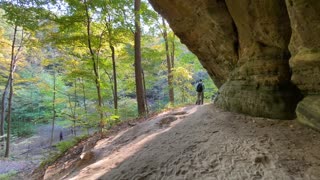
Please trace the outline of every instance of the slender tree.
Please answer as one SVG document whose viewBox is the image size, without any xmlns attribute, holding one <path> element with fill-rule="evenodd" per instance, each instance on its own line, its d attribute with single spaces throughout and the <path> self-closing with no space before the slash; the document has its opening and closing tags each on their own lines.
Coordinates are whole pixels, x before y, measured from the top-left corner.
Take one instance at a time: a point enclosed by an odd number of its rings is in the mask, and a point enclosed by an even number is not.
<svg viewBox="0 0 320 180">
<path fill-rule="evenodd" d="M 135 0 L 134 6 L 135 18 L 135 34 L 134 38 L 135 50 L 135 72 L 136 90 L 136 94 L 138 106 L 138 112 L 140 116 L 146 115 L 145 114 L 146 112 L 144 98 L 144 94 L 143 83 L 142 74 L 141 55 L 141 36 L 140 17 L 140 12 L 141 0 Z"/>
<path fill-rule="evenodd" d="M 106 2 L 102 8 L 102 16 L 104 20 L 107 31 L 107 40 L 109 48 L 111 52 L 112 68 L 112 76 L 111 76 L 106 72 L 108 74 L 109 78 L 112 77 L 112 89 L 113 100 L 114 110 L 115 114 L 118 114 L 118 85 L 117 58 L 116 53 L 117 53 L 116 49 L 120 43 L 126 43 L 127 37 L 131 35 L 130 32 L 134 33 L 134 30 L 132 28 L 133 23 L 126 23 L 124 19 L 131 19 L 126 17 L 128 7 L 132 7 L 132 3 L 125 0 L 119 0 L 115 1 L 110 1 Z"/>
<path fill-rule="evenodd" d="M 6 144 L 5 157 L 9 157 L 10 149 L 10 140 L 11 120 L 12 104 L 13 92 L 13 77 L 16 67 L 18 59 L 18 53 L 21 51 L 23 39 L 24 39 L 23 35 L 23 30 L 21 30 L 22 34 L 20 45 L 18 47 L 17 52 L 15 51 L 17 38 L 18 26 L 19 25 L 15 25 L 14 28 L 12 44 L 11 51 L 11 56 L 10 71 L 8 80 L 7 84 L 9 85 L 9 91 L 7 115 L 6 120 L 7 118 L 7 129 Z M 5 115 L 1 115 L 4 117 L 5 117 Z M 5 104 L 7 103 L 3 103 L 1 104 Z M 4 94 L 6 93 L 5 91 Z M 4 113 L 6 112 L 1 112 Z"/>
<path fill-rule="evenodd" d="M 87 126 L 87 133 L 89 136 L 89 129 L 88 127 L 89 127 L 88 123 L 89 125 L 88 118 L 88 112 L 86 97 L 87 99 L 86 95 L 85 86 L 85 82 L 83 78 L 81 78 L 81 82 L 80 80 L 82 86 L 83 102 L 83 104 L 85 112 L 85 120 L 87 124 L 86 126 Z"/>
<path fill-rule="evenodd" d="M 8 107 L 8 98 L 10 90 L 10 85 L 11 81 L 10 76 L 8 76 L 6 82 L 6 84 L 4 90 L 2 94 L 1 105 L 0 125 L 0 140 L 1 146 L 0 148 L 4 147 L 4 144 L 1 144 L 5 142 L 5 136 L 6 138 L 5 131 L 5 124 L 6 114 Z M 17 30 L 18 29 L 14 28 L 14 37 L 16 36 Z M 12 51 L 12 42 L 8 42 L 8 46 L 9 45 L 11 44 L 11 49 Z M 16 62 L 14 65 L 13 71 L 15 71 L 16 67 Z M 14 42 L 16 41 L 14 38 Z M 10 66 L 9 67 L 10 69 Z M 9 72 L 10 74 L 10 71 Z"/>
<path fill-rule="evenodd" d="M 92 19 L 89 13 L 89 8 L 87 0 L 84 0 L 85 9 L 86 21 L 87 39 L 88 48 L 90 53 L 93 66 L 93 69 L 95 77 L 95 83 L 97 91 L 98 99 L 98 109 L 100 116 L 100 131 L 102 131 L 103 125 L 103 117 L 104 117 L 102 108 L 103 104 L 101 89 L 101 83 L 99 69 L 99 60 L 94 51 L 92 46 L 92 42 L 91 35 L 92 37 L 91 28 L 91 19 Z"/>
<path fill-rule="evenodd" d="M 50 141 L 50 145 L 51 147 L 53 142 L 54 136 L 55 120 L 56 118 L 56 69 L 54 65 L 53 70 L 53 91 L 52 106 L 53 117 L 52 118 L 51 136 Z"/>
<path fill-rule="evenodd" d="M 146 113 L 149 114 L 148 101 L 147 102 L 146 88 L 146 84 L 144 71 L 142 69 L 142 75 L 143 83 L 144 91 L 145 89 L 143 96 L 144 94 L 144 100 L 146 108 Z"/>
<path fill-rule="evenodd" d="M 169 96 L 170 104 L 173 105 L 174 105 L 174 94 L 173 83 L 172 66 L 172 62 L 170 58 L 169 43 L 168 37 L 167 28 L 164 18 L 162 18 L 163 30 L 163 36 L 165 43 L 166 57 L 167 67 L 167 71 L 168 75 L 167 75 L 169 90 Z"/>
<path fill-rule="evenodd" d="M 9 157 L 10 149 L 10 142 L 11 124 L 11 117 L 12 107 L 13 89 L 13 71 L 14 61 L 12 57 L 10 68 L 10 74 L 9 79 L 10 77 L 9 86 L 10 88 L 9 92 L 8 103 L 7 126 L 7 133 L 6 146 L 5 157 Z M 13 45 L 13 49 L 12 53 L 14 53 L 14 47 Z"/>
<path fill-rule="evenodd" d="M 112 23 L 110 15 L 109 15 L 107 19 L 107 23 L 106 24 L 109 40 L 110 41 L 108 41 L 111 52 L 112 63 L 113 75 L 113 92 L 114 108 L 117 115 L 118 103 L 118 96 L 117 92 L 118 92 L 117 78 L 116 61 L 115 48 L 113 40 L 114 35 L 115 37 L 113 30 Z"/>
<path fill-rule="evenodd" d="M 0 128 L 0 141 L 1 143 L 5 141 L 5 134 L 4 136 L 5 130 L 4 131 L 5 120 L 6 116 L 5 116 L 7 109 L 8 102 L 9 86 L 11 80 L 12 79 L 8 78 L 5 88 L 2 95 L 1 107 L 1 111 Z M 3 146 L 2 144 L 1 146 Z"/>
<path fill-rule="evenodd" d="M 175 34 L 172 34 L 171 43 L 171 66 L 173 70 L 175 67 Z"/>
<path fill-rule="evenodd" d="M 114 107 L 114 108 L 117 113 L 118 107 L 118 97 L 117 90 L 118 92 L 117 79 L 116 63 L 115 54 L 115 50 L 114 46 L 110 43 L 110 48 L 112 53 L 111 57 L 112 55 L 112 59 L 113 75 L 113 81 L 114 87 L 113 91 Z"/>
<path fill-rule="evenodd" d="M 78 117 L 77 113 L 78 101 L 77 86 L 77 82 L 78 78 L 75 78 L 74 85 L 74 101 L 72 113 L 73 125 L 73 130 L 74 136 L 78 135 L 76 133 L 76 127 L 77 115 Z M 71 103 L 70 105 L 70 109 L 72 109 L 71 107 Z M 70 97 L 69 99 L 71 99 Z"/>
</svg>

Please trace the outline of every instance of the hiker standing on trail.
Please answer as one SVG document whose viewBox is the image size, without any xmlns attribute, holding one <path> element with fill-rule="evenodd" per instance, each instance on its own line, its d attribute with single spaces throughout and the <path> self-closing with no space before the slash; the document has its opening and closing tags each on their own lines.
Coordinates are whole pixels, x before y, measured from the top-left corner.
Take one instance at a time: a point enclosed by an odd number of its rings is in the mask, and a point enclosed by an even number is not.
<svg viewBox="0 0 320 180">
<path fill-rule="evenodd" d="M 204 92 L 203 94 L 205 88 L 203 82 L 202 84 L 202 79 L 200 79 L 196 86 L 197 95 L 197 99 L 196 104 L 199 105 L 203 104 L 204 94 Z"/>
<path fill-rule="evenodd" d="M 61 130 L 59 136 L 60 137 L 60 141 L 64 140 L 63 139 L 63 132 Z"/>
</svg>

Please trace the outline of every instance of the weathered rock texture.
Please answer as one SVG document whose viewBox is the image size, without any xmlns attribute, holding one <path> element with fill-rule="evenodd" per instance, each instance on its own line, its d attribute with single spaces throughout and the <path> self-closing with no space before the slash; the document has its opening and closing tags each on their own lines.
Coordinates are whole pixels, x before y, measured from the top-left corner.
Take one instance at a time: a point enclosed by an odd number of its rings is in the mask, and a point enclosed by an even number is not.
<svg viewBox="0 0 320 180">
<path fill-rule="evenodd" d="M 299 121 L 312 127 L 320 130 L 320 58 L 320 0 L 286 0 L 287 8 L 291 23 L 292 33 L 291 40 L 289 45 L 290 53 L 291 51 L 290 67 L 292 71 L 292 75 L 291 80 L 299 89 L 303 93 L 305 97 L 298 105 L 296 112 Z"/>
<path fill-rule="evenodd" d="M 307 96 L 298 104 L 296 112 L 297 112 L 297 116 L 300 122 L 304 124 L 308 125 L 312 127 L 317 128 L 319 129 L 320 125 L 319 116 L 320 118 L 320 96 Z"/>
<path fill-rule="evenodd" d="M 295 109 L 300 100 L 301 104 L 297 110 L 298 118 L 305 117 L 303 121 L 309 121 L 309 106 L 319 111 L 319 103 L 303 103 L 302 98 L 320 94 L 320 0 L 243 0 L 239 1 L 231 0 L 149 0 L 155 9 L 166 18 L 170 25 L 182 42 L 186 44 L 192 52 L 198 56 L 200 61 L 220 90 L 220 94 L 216 101 L 219 106 L 227 110 L 241 112 L 255 116 L 259 116 L 283 119 L 291 119 L 296 116 Z M 314 121 L 320 121 L 320 117 L 311 112 L 316 116 Z M 319 124 L 313 127 L 320 128 Z"/>
</svg>

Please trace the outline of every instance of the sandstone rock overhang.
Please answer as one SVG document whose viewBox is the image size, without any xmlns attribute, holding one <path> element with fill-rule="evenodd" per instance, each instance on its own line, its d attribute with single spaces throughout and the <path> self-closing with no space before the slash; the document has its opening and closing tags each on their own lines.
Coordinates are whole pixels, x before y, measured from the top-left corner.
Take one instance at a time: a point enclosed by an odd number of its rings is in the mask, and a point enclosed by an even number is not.
<svg viewBox="0 0 320 180">
<path fill-rule="evenodd" d="M 320 130 L 320 97 L 320 0 L 243 0 L 239 1 L 231 0 L 148 0 L 152 5 L 168 22 L 175 33 L 199 59 L 203 66 L 219 89 L 220 94 L 216 100 L 217 105 L 227 110 L 245 113 L 249 115 L 281 119 L 294 119 L 298 113 L 298 120 Z"/>
</svg>

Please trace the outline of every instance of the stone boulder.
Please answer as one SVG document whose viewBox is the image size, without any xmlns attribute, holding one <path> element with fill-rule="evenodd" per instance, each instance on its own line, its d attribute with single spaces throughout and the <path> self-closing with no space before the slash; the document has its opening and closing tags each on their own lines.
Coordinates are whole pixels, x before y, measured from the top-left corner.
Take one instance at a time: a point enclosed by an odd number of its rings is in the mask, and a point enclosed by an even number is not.
<svg viewBox="0 0 320 180">
<path fill-rule="evenodd" d="M 298 104 L 296 112 L 297 114 L 298 120 L 302 123 L 311 127 L 319 130 L 320 124 L 319 118 L 320 116 L 320 96 L 308 96 L 305 98 Z"/>
</svg>

